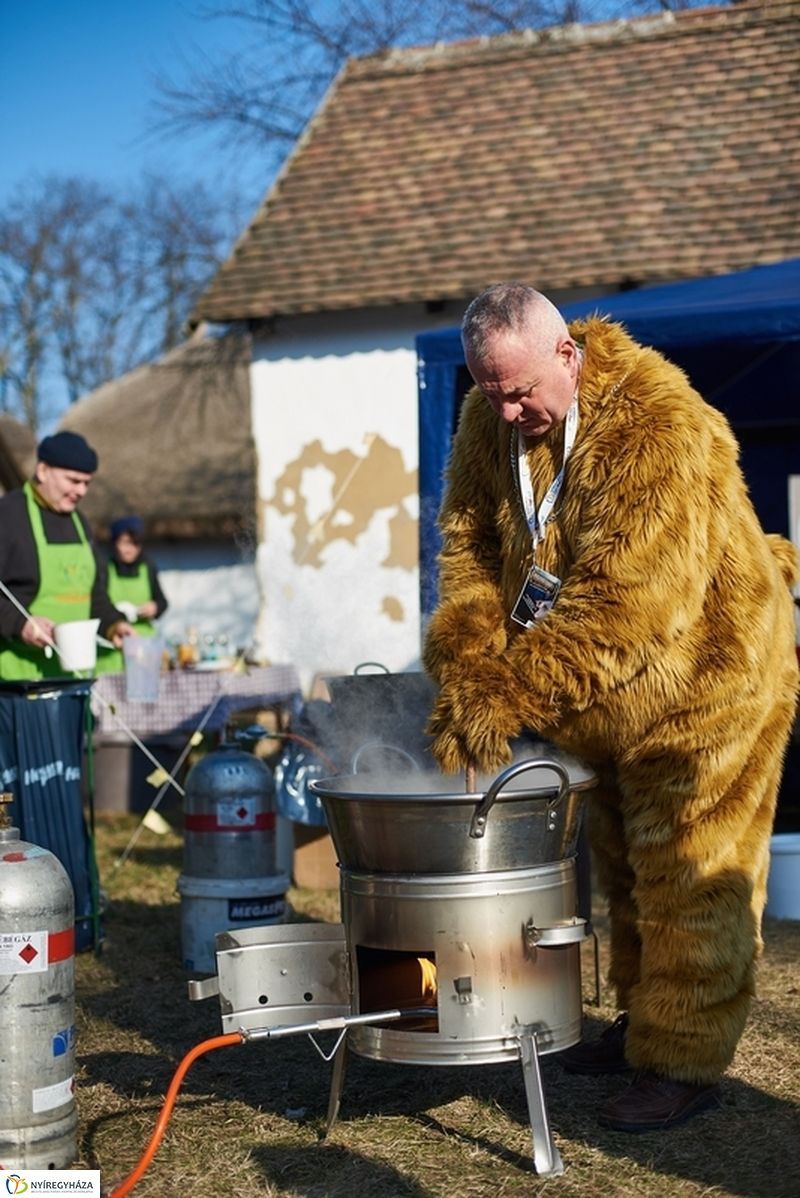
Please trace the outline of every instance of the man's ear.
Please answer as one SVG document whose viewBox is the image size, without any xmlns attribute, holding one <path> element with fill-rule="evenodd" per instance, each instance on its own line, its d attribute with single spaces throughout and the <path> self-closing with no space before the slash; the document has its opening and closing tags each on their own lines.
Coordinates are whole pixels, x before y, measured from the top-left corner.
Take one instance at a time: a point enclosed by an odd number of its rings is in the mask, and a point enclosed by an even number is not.
<svg viewBox="0 0 800 1198">
<path fill-rule="evenodd" d="M 566 363 L 569 364 L 576 360 L 578 355 L 578 347 L 572 338 L 568 335 L 563 337 L 557 347 L 557 355 L 561 356 Z"/>
</svg>

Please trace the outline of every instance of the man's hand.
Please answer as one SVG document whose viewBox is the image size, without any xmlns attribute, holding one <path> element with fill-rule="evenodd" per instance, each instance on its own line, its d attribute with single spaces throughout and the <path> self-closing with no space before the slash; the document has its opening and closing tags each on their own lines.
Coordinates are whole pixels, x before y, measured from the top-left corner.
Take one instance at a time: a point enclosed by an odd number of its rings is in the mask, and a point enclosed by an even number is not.
<svg viewBox="0 0 800 1198">
<path fill-rule="evenodd" d="M 55 625 L 54 621 L 42 616 L 28 618 L 19 635 L 23 642 L 31 646 L 43 648 L 53 643 Z"/>
<path fill-rule="evenodd" d="M 152 619 L 156 617 L 157 613 L 157 605 L 155 600 L 150 600 L 137 607 L 137 616 L 143 619 Z"/>
<path fill-rule="evenodd" d="M 125 621 L 118 621 L 110 626 L 106 633 L 107 639 L 111 641 L 115 648 L 119 649 L 121 648 L 125 637 L 136 634 L 134 627 Z"/>
<path fill-rule="evenodd" d="M 427 733 L 433 738 L 432 753 L 440 768 L 445 773 L 451 774 L 462 772 L 471 762 L 466 748 L 456 730 L 451 701 L 447 692 L 443 690 L 436 699 L 427 727 Z"/>
<path fill-rule="evenodd" d="M 434 738 L 431 751 L 444 772 L 455 773 L 473 763 L 482 772 L 495 770 L 512 759 L 509 740 L 521 734 L 523 719 L 520 709 L 520 684 L 503 658 L 486 658 L 471 663 L 459 672 L 453 671 L 445 681 L 434 705 L 427 732 Z"/>
</svg>

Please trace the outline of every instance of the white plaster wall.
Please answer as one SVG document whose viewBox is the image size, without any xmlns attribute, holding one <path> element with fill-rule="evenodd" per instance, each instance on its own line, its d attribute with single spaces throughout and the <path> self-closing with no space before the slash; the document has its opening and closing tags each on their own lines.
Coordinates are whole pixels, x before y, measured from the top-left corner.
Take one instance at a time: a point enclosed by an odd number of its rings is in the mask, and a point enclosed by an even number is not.
<svg viewBox="0 0 800 1198">
<path fill-rule="evenodd" d="M 231 648 L 245 648 L 253 642 L 259 603 L 254 546 L 238 546 L 230 541 L 210 541 L 199 543 L 174 544 L 167 542 L 148 542 L 147 553 L 158 569 L 160 582 L 169 606 L 159 622 L 160 631 L 169 640 L 183 640 L 188 626 L 195 626 L 201 635 L 227 636 Z"/>
<path fill-rule="evenodd" d="M 355 314 L 286 322 L 269 338 L 255 341 L 251 385 L 262 533 L 256 561 L 262 601 L 256 630 L 260 652 L 266 659 L 292 662 L 306 691 L 316 673 L 350 673 L 361 661 L 379 661 L 393 671 L 419 667 L 420 621 L 418 549 L 411 567 L 383 565 L 390 548 L 390 523 L 400 508 L 417 523 L 419 511 L 418 480 L 398 504 L 374 510 L 367 526 L 354 543 L 335 538 L 336 529 L 349 523 L 347 489 L 322 462 L 302 469 L 300 489 L 308 523 L 317 523 L 323 544 L 300 544 L 291 514 L 277 510 L 276 481 L 297 464 L 316 440 L 331 455 L 349 449 L 363 461 L 375 436 L 400 451 L 406 472 L 418 470 L 418 437 L 415 335 L 426 327 L 458 321 L 452 310 L 433 319 L 421 311 L 397 311 L 390 318 Z"/>
</svg>

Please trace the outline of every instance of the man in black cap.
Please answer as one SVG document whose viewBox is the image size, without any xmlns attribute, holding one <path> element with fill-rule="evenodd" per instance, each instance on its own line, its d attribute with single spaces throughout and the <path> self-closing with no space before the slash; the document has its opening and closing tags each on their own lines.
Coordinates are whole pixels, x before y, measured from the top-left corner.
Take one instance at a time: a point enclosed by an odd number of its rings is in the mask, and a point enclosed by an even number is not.
<svg viewBox="0 0 800 1198">
<path fill-rule="evenodd" d="M 76 510 L 87 491 L 98 465 L 97 455 L 81 435 L 65 430 L 41 440 L 33 479 L 0 499 L 0 579 L 28 616 L 0 592 L 0 679 L 24 680 L 62 675 L 66 672 L 50 649 L 56 624 L 98 617 L 102 634 L 118 646 L 133 629 L 107 595 L 105 570 L 97 558 L 88 524 Z"/>
</svg>

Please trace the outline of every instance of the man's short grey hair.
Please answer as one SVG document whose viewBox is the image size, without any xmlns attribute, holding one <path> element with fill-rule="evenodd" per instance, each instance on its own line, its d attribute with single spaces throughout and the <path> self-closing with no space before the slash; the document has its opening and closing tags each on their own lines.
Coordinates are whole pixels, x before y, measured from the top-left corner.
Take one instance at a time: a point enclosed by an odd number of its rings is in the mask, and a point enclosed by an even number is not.
<svg viewBox="0 0 800 1198">
<path fill-rule="evenodd" d="M 491 286 L 471 301 L 463 316 L 461 332 L 462 342 L 466 356 L 479 361 L 486 357 L 493 339 L 500 333 L 521 332 L 531 337 L 535 348 L 545 352 L 555 347 L 561 337 L 568 335 L 568 328 L 562 315 L 549 299 L 529 285 L 518 282 L 503 282 Z"/>
</svg>

